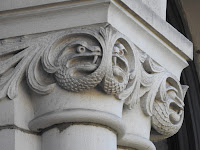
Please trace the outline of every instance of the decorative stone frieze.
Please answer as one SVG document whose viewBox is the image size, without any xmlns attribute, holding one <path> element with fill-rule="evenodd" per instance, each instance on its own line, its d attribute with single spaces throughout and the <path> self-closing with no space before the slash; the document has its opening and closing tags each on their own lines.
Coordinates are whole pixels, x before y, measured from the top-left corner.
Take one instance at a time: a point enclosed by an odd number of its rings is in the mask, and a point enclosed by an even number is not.
<svg viewBox="0 0 200 150">
<path fill-rule="evenodd" d="M 155 148 L 149 140 L 158 140 L 166 138 L 173 135 L 180 129 L 183 119 L 184 104 L 183 100 L 188 86 L 182 86 L 176 77 L 169 72 L 152 59 L 125 36 L 119 32 L 110 25 L 97 25 L 99 26 L 75 28 L 56 32 L 34 35 L 22 36 L 17 38 L 1 40 L 0 51 L 0 73 L 1 77 L 0 84 L 0 99 L 6 98 L 15 99 L 18 93 L 18 87 L 24 76 L 30 89 L 35 112 L 35 117 L 29 124 L 29 128 L 34 131 L 44 133 L 43 138 L 52 133 L 59 134 L 54 129 L 64 123 L 64 128 L 66 135 L 59 135 L 57 136 L 69 139 L 69 133 L 77 132 L 74 138 L 78 136 L 78 130 L 88 131 L 98 125 L 97 134 L 104 132 L 108 135 L 108 139 L 112 140 L 113 145 L 116 145 L 116 137 L 118 134 L 118 145 L 122 147 L 128 147 L 140 150 L 144 150 L 146 146 L 153 150 Z M 146 130 L 145 134 L 138 135 L 136 128 L 140 130 Z M 44 139 L 49 141 L 54 140 L 58 137 L 53 135 L 52 139 Z M 50 149 L 45 143 L 42 150 Z M 58 146 L 53 148 L 60 150 L 65 149 Z M 91 145 L 86 148 L 90 150 L 95 148 Z M 116 146 L 112 146 L 108 149 L 116 150 Z M 101 143 L 106 147 L 109 143 Z M 76 150 L 78 150 L 76 146 L 70 148 Z M 150 135 L 151 126 L 153 128 Z M 80 137 L 80 143 L 83 142 Z"/>
</svg>

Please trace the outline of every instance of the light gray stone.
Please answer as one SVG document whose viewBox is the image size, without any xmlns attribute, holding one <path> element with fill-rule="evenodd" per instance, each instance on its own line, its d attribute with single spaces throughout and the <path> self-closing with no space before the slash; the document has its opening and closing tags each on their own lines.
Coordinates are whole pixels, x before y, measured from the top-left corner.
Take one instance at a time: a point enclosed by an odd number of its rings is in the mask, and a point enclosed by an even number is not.
<svg viewBox="0 0 200 150">
<path fill-rule="evenodd" d="M 103 25 L 69 29 L 62 31 L 5 40 L 1 46 L 1 56 L 7 54 L 13 53 L 13 55 L 0 61 L 1 68 L 2 82 L 0 85 L 2 88 L 0 95 L 1 99 L 8 98 L 15 101 L 15 125 L 37 132 L 39 132 L 57 124 L 66 123 L 94 123 L 106 126 L 117 132 L 119 140 L 119 146 L 129 147 L 139 149 L 144 149 L 149 146 L 151 150 L 156 149 L 149 140 L 151 127 L 155 129 L 156 133 L 151 132 L 151 140 L 160 140 L 173 135 L 180 129 L 183 119 L 183 109 L 184 105 L 183 100 L 188 87 L 180 85 L 178 78 L 156 62 L 148 55 L 139 48 L 125 36 L 108 24 Z M 132 138 L 137 139 L 138 144 L 133 142 Z M 21 80 L 24 75 L 27 80 Z M 123 106 L 129 108 L 124 110 L 123 114 Z M 132 123 L 131 117 L 136 122 Z M 144 132 L 139 132 L 142 127 Z M 145 145 L 141 146 L 144 141 Z"/>
<path fill-rule="evenodd" d="M 3 150 L 15 150 L 15 131 L 13 130 L 7 129 L 3 129 L 5 130 L 0 130 L 0 149 Z"/>
<path fill-rule="evenodd" d="M 30 91 L 29 87 L 27 85 L 25 80 L 23 80 L 19 86 L 18 96 L 13 100 L 14 102 L 14 117 L 15 119 L 14 124 L 19 127 L 25 129 L 29 130 L 29 129 L 28 125 L 30 121 L 34 118 L 34 111 L 32 101 L 30 98 Z"/>
<path fill-rule="evenodd" d="M 41 147 L 41 137 L 38 135 L 31 134 L 22 132 L 18 130 L 16 130 L 15 133 L 15 149 L 13 150 L 21 150 L 25 149 L 30 150 L 42 150 Z"/>
<path fill-rule="evenodd" d="M 41 140 L 40 136 L 39 136 L 32 134 L 23 132 L 19 130 L 13 129 L 9 129 L 9 128 L 7 129 L 1 129 L 0 132 L 0 149 L 3 150 L 21 150 L 25 149 L 32 150 L 41 150 Z"/>
<path fill-rule="evenodd" d="M 5 30 L 0 30 L 0 78 L 0 97 L 2 104 L 0 117 L 1 131 L 2 136 L 8 133 L 4 140 L 10 140 L 14 150 L 22 149 L 37 150 L 95 150 L 116 150 L 118 145 L 119 149 L 156 150 L 151 140 L 162 140 L 171 136 L 179 130 L 183 121 L 184 99 L 188 86 L 182 86 L 179 81 L 181 72 L 188 64 L 187 60 L 192 59 L 192 43 L 162 19 L 165 15 L 162 9 L 166 7 L 166 1 L 115 0 L 69 1 L 64 2 L 58 1 L 54 3 L 45 1 L 38 2 L 30 0 L 20 6 L 19 0 L 10 5 L 11 0 L 0 2 L 5 6 L 2 10 L 11 9 L 0 14 L 0 29 L 5 28 Z M 15 9 L 21 7 L 28 9 Z"/>
<path fill-rule="evenodd" d="M 15 115 L 14 110 L 15 110 L 14 107 L 14 101 L 10 101 L 10 100 L 6 98 L 6 99 L 1 100 L 0 103 L 0 126 L 8 125 L 10 124 L 14 124 L 15 121 L 14 116 Z"/>
<path fill-rule="evenodd" d="M 192 59 L 192 43 L 188 40 L 170 25 L 165 21 L 161 19 L 158 15 L 139 0 L 135 0 L 130 2 L 122 1 L 118 0 L 117 3 L 114 1 L 96 1 L 94 0 L 89 2 L 88 1 L 84 1 L 72 4 L 73 3 L 58 4 L 60 5 L 52 4 L 50 8 L 42 7 L 37 7 L 37 9 L 29 9 L 29 11 L 12 12 L 0 15 L 0 28 L 4 28 L 4 30 L 0 30 L 0 39 L 10 37 L 43 32 L 46 32 L 54 30 L 59 30 L 67 28 L 96 24 L 105 22 L 109 23 L 119 31 L 124 34 L 141 49 L 144 51 L 164 67 L 174 74 L 179 78 L 180 77 L 180 73 L 188 64 L 184 58 L 188 59 Z M 164 62 L 168 61 L 168 63 Z"/>
<path fill-rule="evenodd" d="M 60 130 L 56 128 L 50 130 L 44 133 L 42 136 L 43 143 L 42 144 L 42 150 L 80 150 L 78 149 L 85 150 L 100 150 L 105 149 L 116 150 L 117 146 L 116 140 L 116 136 L 114 132 L 108 129 L 102 127 L 91 125 L 83 125 L 79 124 L 81 125 L 72 125 L 68 127 L 65 129 Z M 75 142 L 76 140 L 76 144 L 71 144 Z"/>
</svg>

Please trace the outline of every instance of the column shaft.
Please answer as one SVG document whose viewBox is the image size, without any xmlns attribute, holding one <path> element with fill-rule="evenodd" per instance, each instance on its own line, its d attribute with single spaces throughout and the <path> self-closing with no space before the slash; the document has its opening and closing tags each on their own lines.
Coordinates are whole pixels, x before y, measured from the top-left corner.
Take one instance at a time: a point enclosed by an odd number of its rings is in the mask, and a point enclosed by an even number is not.
<svg viewBox="0 0 200 150">
<path fill-rule="evenodd" d="M 51 129 L 42 134 L 42 139 L 43 141 L 42 146 L 42 150 L 116 150 L 117 148 L 117 137 L 115 133 L 111 130 L 105 127 L 96 125 L 95 125 L 74 124 L 74 125 L 67 126 L 63 126 L 63 125 Z"/>
</svg>

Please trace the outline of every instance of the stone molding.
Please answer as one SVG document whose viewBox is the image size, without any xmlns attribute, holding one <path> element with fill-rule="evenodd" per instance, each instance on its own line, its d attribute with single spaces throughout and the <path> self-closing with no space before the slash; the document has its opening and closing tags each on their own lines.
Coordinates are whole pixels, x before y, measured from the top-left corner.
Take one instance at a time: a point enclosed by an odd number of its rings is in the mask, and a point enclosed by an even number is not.
<svg viewBox="0 0 200 150">
<path fill-rule="evenodd" d="M 156 150 L 156 149 L 153 143 L 147 139 L 136 135 L 130 134 L 126 134 L 123 138 L 118 141 L 118 145 L 122 146 L 127 147 L 133 148 L 139 150 L 147 150 L 145 149 L 152 150 Z"/>
<path fill-rule="evenodd" d="M 59 124 L 63 122 L 64 119 L 65 121 L 65 123 L 72 123 L 70 122 L 77 123 L 85 123 L 90 124 L 94 123 L 100 125 L 104 125 L 102 126 L 108 127 L 114 131 L 117 132 L 119 138 L 122 138 L 125 133 L 125 128 L 124 124 L 121 119 L 117 116 L 107 113 L 101 111 L 85 109 L 66 109 L 68 110 L 63 110 L 60 112 L 52 112 L 36 118 L 29 123 L 29 126 L 31 130 L 39 132 L 40 131 L 43 129 L 50 127 L 56 124 Z"/>
<path fill-rule="evenodd" d="M 95 24 L 108 23 L 115 27 L 120 32 L 125 35 L 152 58 L 180 79 L 180 74 L 183 69 L 188 66 L 187 60 L 192 59 L 192 43 L 158 15 L 150 8 L 144 4 L 141 0 L 93 0 L 89 1 L 85 0 L 75 0 L 62 2 L 59 0 L 57 2 L 49 4 L 25 8 L 9 10 L 0 12 L 0 28 L 5 29 L 0 31 L 0 39 L 30 34 L 34 34 L 43 32 L 47 32 L 64 29 Z M 162 63 L 169 60 L 172 60 L 167 63 Z M 1 5 L 5 5 L 3 1 Z M 150 50 L 146 47 L 151 47 Z M 9 4 L 9 1 L 5 2 Z"/>
<path fill-rule="evenodd" d="M 86 27 L 70 29 L 63 31 L 48 33 L 37 35 L 24 36 L 12 39 L 5 40 L 1 40 L 0 50 L 0 55 L 3 59 L 0 60 L 0 73 L 1 77 L 0 86 L 0 99 L 7 97 L 14 99 L 18 93 L 18 87 L 24 75 L 31 90 L 42 95 L 49 95 L 54 89 L 57 86 L 70 92 L 80 92 L 93 89 L 98 86 L 98 90 L 108 95 L 113 95 L 118 101 L 122 101 L 129 109 L 134 109 L 135 104 L 140 104 L 142 110 L 145 115 L 151 117 L 151 123 L 154 130 L 151 135 L 151 140 L 157 140 L 169 137 L 176 133 L 180 129 L 183 119 L 184 104 L 183 100 L 188 87 L 180 85 L 178 79 L 157 63 L 124 36 L 109 25 L 91 28 Z M 57 122 L 39 125 L 37 118 L 30 123 L 30 128 L 34 130 L 47 127 L 56 123 L 62 123 L 62 118 L 65 116 L 65 120 L 73 121 L 78 120 L 73 114 L 68 116 L 73 119 L 70 119 L 61 113 L 56 115 L 58 116 Z M 99 121 L 91 118 L 96 118 L 94 113 L 93 116 L 85 117 L 84 123 L 89 117 L 92 122 L 99 122 L 103 121 L 103 117 Z M 108 125 L 117 130 L 113 125 Z M 53 119 L 51 115 L 49 120 Z M 102 124 L 107 125 L 109 122 Z M 39 119 L 43 116 L 38 116 Z M 123 130 L 122 124 L 121 129 Z"/>
</svg>

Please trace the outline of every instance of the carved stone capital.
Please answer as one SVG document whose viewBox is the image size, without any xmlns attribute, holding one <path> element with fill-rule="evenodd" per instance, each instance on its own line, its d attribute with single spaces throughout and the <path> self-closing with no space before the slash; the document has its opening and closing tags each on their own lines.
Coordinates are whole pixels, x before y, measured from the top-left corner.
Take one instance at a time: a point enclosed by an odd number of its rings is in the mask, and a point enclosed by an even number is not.
<svg viewBox="0 0 200 150">
<path fill-rule="evenodd" d="M 30 129 L 36 131 L 40 131 L 56 124 L 65 123 L 93 123 L 102 125 L 108 127 L 117 132 L 120 146 L 131 146 L 132 148 L 145 149 L 141 147 L 137 147 L 134 143 L 127 142 L 127 138 L 137 137 L 143 141 L 148 141 L 149 135 L 153 141 L 169 137 L 176 133 L 180 128 L 183 121 L 184 102 L 183 101 L 187 88 L 179 83 L 178 79 L 153 60 L 133 43 L 128 40 L 125 36 L 117 31 L 109 24 L 104 26 L 87 27 L 70 29 L 63 31 L 48 33 L 37 35 L 24 36 L 12 39 L 1 40 L 0 51 L 0 74 L 1 78 L 0 83 L 0 99 L 7 97 L 13 99 L 17 96 L 19 84 L 24 76 L 31 90 L 31 97 L 33 101 L 35 113 L 35 118 L 29 124 Z M 136 128 L 143 125 L 146 131 L 145 135 L 136 135 L 136 130 L 131 129 Z M 152 150 L 155 148 L 150 141 L 145 144 L 150 146 Z M 138 118 L 144 121 L 137 121 Z M 153 128 L 150 135 L 151 126 Z M 140 112 L 140 115 L 134 115 Z"/>
<path fill-rule="evenodd" d="M 102 27 L 98 30 L 84 28 L 78 29 L 73 29 L 65 31 L 33 37 L 21 37 L 15 41 L 11 42 L 6 40 L 2 40 L 1 51 L 1 56 L 13 54 L 12 55 L 1 61 L 1 71 L 2 81 L 1 86 L 3 87 L 0 94 L 1 99 L 7 96 L 11 99 L 15 98 L 17 94 L 18 85 L 24 74 L 25 74 L 30 88 L 35 92 L 39 94 L 47 94 L 51 93 L 56 84 L 67 91 L 74 92 L 80 92 L 85 91 L 100 85 L 103 91 L 108 94 L 119 95 L 124 90 L 131 79 L 129 78 L 133 73 L 135 57 L 131 48 L 131 44 L 126 41 L 124 36 L 115 31 L 112 27 L 108 26 L 106 27 Z M 48 77 L 47 81 L 43 81 L 43 76 Z"/>
</svg>

